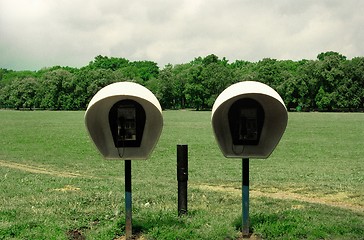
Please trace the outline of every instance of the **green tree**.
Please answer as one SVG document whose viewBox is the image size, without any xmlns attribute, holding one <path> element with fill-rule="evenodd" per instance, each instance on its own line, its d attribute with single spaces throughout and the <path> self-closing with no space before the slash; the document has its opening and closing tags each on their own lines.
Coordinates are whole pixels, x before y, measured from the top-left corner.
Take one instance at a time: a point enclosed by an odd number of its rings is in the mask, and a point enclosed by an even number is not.
<svg viewBox="0 0 364 240">
<path fill-rule="evenodd" d="M 170 65 L 166 65 L 164 69 L 160 71 L 159 77 L 158 81 L 160 82 L 158 89 L 156 93 L 159 100 L 163 108 L 172 109 L 170 108 L 175 108 L 175 100 L 176 90 L 174 84 L 175 80 L 176 82 L 176 77 L 174 71 L 173 66 L 169 64 Z"/>
<path fill-rule="evenodd" d="M 211 108 L 217 96 L 228 86 L 239 81 L 254 80 L 268 84 L 280 94 L 288 108 L 302 108 L 306 110 L 355 110 L 364 108 L 364 57 L 359 57 L 348 60 L 340 53 L 330 51 L 318 54 L 317 59 L 296 61 L 289 60 L 279 61 L 275 59 L 265 58 L 258 62 L 252 62 L 240 60 L 231 63 L 225 58 L 219 59 L 217 55 L 211 54 L 205 57 L 198 57 L 188 63 L 178 64 L 174 66 L 169 64 L 160 70 L 156 63 L 151 61 L 136 61 L 132 62 L 124 58 L 97 56 L 86 66 L 80 69 L 67 67 L 56 66 L 35 71 L 14 71 L 0 68 L 0 107 L 24 108 L 65 109 L 85 109 L 88 103 L 95 93 L 103 87 L 111 83 L 121 81 L 133 81 L 145 86 L 155 93 L 163 108 L 179 108 L 190 107 L 198 109 Z"/>
<path fill-rule="evenodd" d="M 353 109 L 363 108 L 364 106 L 364 57 L 356 57 L 350 61 L 346 61 L 344 67 L 345 77 L 343 83 L 338 86 L 338 91 L 339 107 Z"/>
<path fill-rule="evenodd" d="M 320 88 L 319 79 L 319 74 L 317 65 L 317 61 L 311 60 L 303 60 L 298 68 L 298 73 L 297 77 L 299 78 L 299 82 L 297 86 L 299 95 L 300 97 L 301 107 L 308 110 L 312 110 L 317 108 L 316 101 L 316 96 Z"/>
<path fill-rule="evenodd" d="M 308 64 L 310 61 L 304 60 L 298 62 L 294 62 L 290 60 L 286 60 L 284 61 L 280 61 L 281 69 L 281 77 L 282 79 L 279 83 L 279 85 L 275 87 L 277 91 L 283 99 L 288 109 L 308 110 L 311 106 L 310 95 L 310 85 L 312 81 L 311 71 Z M 312 99 L 317 95 L 313 94 Z"/>
<path fill-rule="evenodd" d="M 347 58 L 343 55 L 337 52 L 331 51 L 327 51 L 329 52 L 323 52 L 319 54 L 318 54 L 317 58 L 319 61 L 323 61 L 327 58 L 329 58 L 333 57 L 339 60 L 340 61 L 345 61 L 346 59 Z"/>
<path fill-rule="evenodd" d="M 256 64 L 257 80 L 266 84 L 274 88 L 281 83 L 281 72 L 280 67 L 277 60 L 276 59 L 264 58 L 264 59 L 260 61 Z"/>
<path fill-rule="evenodd" d="M 317 63 L 318 78 L 319 90 L 315 98 L 317 107 L 322 110 L 332 110 L 341 106 L 345 105 L 344 103 L 340 103 L 340 101 L 338 90 L 339 86 L 344 83 L 345 78 L 344 65 L 347 58 L 338 53 L 334 52 L 328 52 L 319 54 L 317 58 L 320 60 Z"/>
<path fill-rule="evenodd" d="M 129 60 L 122 58 L 117 58 L 113 57 L 109 58 L 110 57 L 104 56 L 99 55 L 95 57 L 93 61 L 91 61 L 87 67 L 91 69 L 109 69 L 114 71 L 121 68 L 128 66 L 129 62 Z"/>
<path fill-rule="evenodd" d="M 187 77 L 186 87 L 185 90 L 186 96 L 186 100 L 188 103 L 190 107 L 194 107 L 198 110 L 202 109 L 207 106 L 206 105 L 206 100 L 208 96 L 208 93 L 206 88 L 203 84 L 203 78 L 201 77 L 201 73 L 203 69 L 202 65 L 192 65 L 189 69 Z"/>
<path fill-rule="evenodd" d="M 117 72 L 115 72 L 110 69 L 86 69 L 81 70 L 77 75 L 75 79 L 77 83 L 74 90 L 75 101 L 76 105 L 83 109 L 87 107 L 87 105 L 93 96 L 102 88 L 114 82 L 121 81 L 121 79 L 117 78 Z"/>
<path fill-rule="evenodd" d="M 225 65 L 215 62 L 214 62 L 204 67 L 201 73 L 202 84 L 205 88 L 206 99 L 204 100 L 205 106 L 203 107 L 211 108 L 219 94 L 227 87 L 234 83 L 233 71 Z"/>
<path fill-rule="evenodd" d="M 159 68 L 157 64 L 157 63 L 150 61 L 135 61 L 130 63 L 130 65 L 136 69 L 137 75 L 139 77 L 144 81 L 144 83 L 153 78 L 157 78 L 159 73 Z"/>
<path fill-rule="evenodd" d="M 213 63 L 219 63 L 220 61 L 218 57 L 219 56 L 213 55 L 215 54 L 211 54 L 202 59 L 202 64 L 206 66 Z"/>
<path fill-rule="evenodd" d="M 37 89 L 38 87 L 37 81 L 36 79 L 32 77 L 27 77 L 29 78 L 17 78 L 11 81 L 11 84 L 6 89 L 8 92 L 6 103 L 8 106 L 13 107 L 17 109 L 22 108 L 27 108 L 31 109 L 35 107 L 36 105 L 36 97 L 35 99 Z"/>
<path fill-rule="evenodd" d="M 256 67 L 256 63 L 252 63 L 247 61 L 237 60 L 236 61 L 230 64 L 229 66 L 233 72 L 232 74 L 234 75 L 234 82 L 243 81 L 252 81 L 258 79 L 257 74 L 255 70 Z"/>
<path fill-rule="evenodd" d="M 52 109 L 56 110 L 67 109 L 77 109 L 73 102 L 73 97 L 75 86 L 73 85 L 74 81 L 73 82 L 74 75 L 66 70 L 62 69 L 58 69 L 56 70 L 52 70 L 44 73 L 40 81 L 40 86 L 39 90 L 37 94 L 37 98 L 40 103 L 39 106 L 44 109 Z"/>
</svg>

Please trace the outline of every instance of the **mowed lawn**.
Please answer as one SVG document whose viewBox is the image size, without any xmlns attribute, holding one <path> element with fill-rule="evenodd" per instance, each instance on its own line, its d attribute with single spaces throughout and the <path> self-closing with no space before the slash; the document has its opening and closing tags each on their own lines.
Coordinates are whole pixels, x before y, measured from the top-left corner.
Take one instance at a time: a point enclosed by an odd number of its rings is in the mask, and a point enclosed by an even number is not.
<svg viewBox="0 0 364 240">
<path fill-rule="evenodd" d="M 84 124 L 84 112 L 28 111 L 14 111 L 0 110 L 0 239 L 118 239 L 124 234 L 124 161 L 105 161 L 97 151 L 87 134 Z M 364 239 L 364 113 L 289 113 L 288 126 L 279 145 L 267 160 L 250 159 L 250 206 L 251 228 L 254 239 Z M 241 222 L 241 159 L 227 159 L 223 157 L 214 138 L 211 126 L 211 111 L 163 111 L 164 125 L 162 135 L 149 160 L 132 162 L 133 206 L 133 230 L 141 239 L 238 239 Z M 176 144 L 188 144 L 189 152 L 188 215 L 181 217 L 177 216 Z"/>
</svg>

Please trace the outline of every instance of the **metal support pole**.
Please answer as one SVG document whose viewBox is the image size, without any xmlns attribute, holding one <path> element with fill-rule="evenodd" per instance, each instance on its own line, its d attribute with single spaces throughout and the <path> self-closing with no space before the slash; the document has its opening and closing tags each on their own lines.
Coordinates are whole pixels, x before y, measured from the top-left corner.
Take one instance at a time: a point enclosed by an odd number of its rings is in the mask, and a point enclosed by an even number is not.
<svg viewBox="0 0 364 240">
<path fill-rule="evenodd" d="M 188 170 L 188 146 L 186 145 L 177 145 L 177 169 L 178 191 L 178 216 L 180 216 L 183 214 L 187 214 L 187 192 Z"/>
<path fill-rule="evenodd" d="M 242 161 L 242 232 L 243 236 L 250 236 L 249 231 L 250 224 L 249 213 L 249 158 L 243 158 Z"/>
<path fill-rule="evenodd" d="M 132 195 L 131 176 L 131 160 L 125 160 L 125 204 L 126 216 L 125 229 L 126 239 L 128 240 L 132 239 Z"/>
</svg>

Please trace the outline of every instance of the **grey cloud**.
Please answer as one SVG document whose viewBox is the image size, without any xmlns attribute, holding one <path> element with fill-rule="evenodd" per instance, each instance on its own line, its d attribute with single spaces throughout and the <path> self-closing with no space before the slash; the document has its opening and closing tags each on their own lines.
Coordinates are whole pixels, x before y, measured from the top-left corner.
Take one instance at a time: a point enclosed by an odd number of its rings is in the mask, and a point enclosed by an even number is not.
<svg viewBox="0 0 364 240">
<path fill-rule="evenodd" d="M 162 67 L 168 63 L 176 64 L 192 60 L 196 57 L 214 53 L 221 57 L 226 57 L 230 60 L 241 59 L 251 61 L 257 61 L 265 57 L 299 60 L 304 58 L 313 59 L 321 52 L 330 50 L 337 51 L 349 57 L 364 55 L 362 44 L 364 37 L 363 22 L 364 2 L 359 0 L 335 1 L 320 1 L 306 0 L 300 1 L 280 0 L 276 1 L 260 0 L 241 0 L 211 1 L 195 0 L 173 1 L 137 1 L 104 0 L 87 1 L 83 0 L 67 1 L 56 1 L 0 0 L 0 67 L 16 69 L 38 69 L 42 67 L 56 65 L 67 65 L 79 67 L 85 65 L 97 54 L 122 57 L 132 60 L 148 60 L 155 61 Z"/>
</svg>

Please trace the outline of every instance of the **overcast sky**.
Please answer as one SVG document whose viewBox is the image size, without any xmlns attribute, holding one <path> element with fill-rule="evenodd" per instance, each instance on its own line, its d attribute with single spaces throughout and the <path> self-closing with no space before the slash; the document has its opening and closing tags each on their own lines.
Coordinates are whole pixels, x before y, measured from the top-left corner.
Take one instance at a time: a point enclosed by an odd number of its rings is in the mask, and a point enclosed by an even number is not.
<svg viewBox="0 0 364 240">
<path fill-rule="evenodd" d="M 162 68 L 169 63 L 175 64 L 188 62 L 199 56 L 203 57 L 213 53 L 221 58 L 225 57 L 231 62 L 237 60 L 258 61 L 264 58 L 289 59 L 295 60 L 308 59 L 315 59 L 320 52 L 336 51 L 348 57 L 364 56 L 364 1 L 360 0 L 212 0 L 128 0 L 0 0 L 0 68 L 19 70 L 35 70 L 56 65 L 78 67 L 85 66 L 98 55 L 121 57 L 131 60 L 150 60 L 156 62 Z"/>
</svg>

